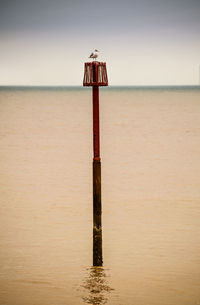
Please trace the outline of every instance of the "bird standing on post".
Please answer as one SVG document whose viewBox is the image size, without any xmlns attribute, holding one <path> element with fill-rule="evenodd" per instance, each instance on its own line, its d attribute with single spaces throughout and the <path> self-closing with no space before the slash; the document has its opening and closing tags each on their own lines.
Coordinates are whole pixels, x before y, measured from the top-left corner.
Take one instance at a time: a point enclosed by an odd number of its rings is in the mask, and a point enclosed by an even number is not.
<svg viewBox="0 0 200 305">
<path fill-rule="evenodd" d="M 92 52 L 90 56 L 89 57 L 89 58 L 93 58 L 93 60 L 97 58 L 98 56 L 98 52 L 100 52 L 96 49 L 95 48 L 94 52 Z"/>
</svg>

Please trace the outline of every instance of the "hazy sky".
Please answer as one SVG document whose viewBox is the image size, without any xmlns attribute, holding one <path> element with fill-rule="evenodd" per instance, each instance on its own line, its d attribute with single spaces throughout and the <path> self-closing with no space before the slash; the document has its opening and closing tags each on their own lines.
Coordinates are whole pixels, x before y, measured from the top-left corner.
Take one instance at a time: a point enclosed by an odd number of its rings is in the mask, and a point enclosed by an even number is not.
<svg viewBox="0 0 200 305">
<path fill-rule="evenodd" d="M 82 85 L 83 71 L 83 63 L 87 61 L 91 51 L 95 48 L 100 50 L 99 60 L 107 62 L 109 81 L 110 85 L 127 85 L 198 84 L 199 80 L 200 50 L 200 0 L 103 0 L 1 0 L 0 5 L 0 85 L 14 84 L 25 85 Z"/>
</svg>

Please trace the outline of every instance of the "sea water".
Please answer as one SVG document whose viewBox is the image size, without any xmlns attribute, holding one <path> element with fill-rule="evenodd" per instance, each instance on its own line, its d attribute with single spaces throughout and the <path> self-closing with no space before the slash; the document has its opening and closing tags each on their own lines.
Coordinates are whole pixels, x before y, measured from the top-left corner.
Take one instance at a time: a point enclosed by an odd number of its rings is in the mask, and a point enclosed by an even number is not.
<svg viewBox="0 0 200 305">
<path fill-rule="evenodd" d="M 100 116 L 102 175 L 103 237 L 103 267 L 92 267 L 92 105 L 91 88 L 46 88 L 0 87 L 0 230 L 1 234 L 0 245 L 0 305 L 81 305 L 85 304 L 132 305 L 200 305 L 200 192 L 200 87 L 113 87 L 100 89 Z"/>
</svg>

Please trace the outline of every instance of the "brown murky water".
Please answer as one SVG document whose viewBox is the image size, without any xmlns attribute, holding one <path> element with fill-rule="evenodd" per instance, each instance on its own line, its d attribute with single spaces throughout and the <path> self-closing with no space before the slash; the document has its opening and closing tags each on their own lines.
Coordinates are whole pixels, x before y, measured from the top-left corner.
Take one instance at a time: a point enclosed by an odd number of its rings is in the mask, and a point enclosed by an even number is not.
<svg viewBox="0 0 200 305">
<path fill-rule="evenodd" d="M 102 90 L 100 99 L 101 117 L 102 192 L 103 202 L 103 246 L 104 268 L 92 268 L 92 111 L 90 90 L 69 90 L 0 90 L 0 183 L 1 203 L 0 230 L 1 234 L 0 271 L 0 305 L 73 305 L 82 304 L 134 305 L 200 305 L 200 107 L 200 90 Z"/>
</svg>

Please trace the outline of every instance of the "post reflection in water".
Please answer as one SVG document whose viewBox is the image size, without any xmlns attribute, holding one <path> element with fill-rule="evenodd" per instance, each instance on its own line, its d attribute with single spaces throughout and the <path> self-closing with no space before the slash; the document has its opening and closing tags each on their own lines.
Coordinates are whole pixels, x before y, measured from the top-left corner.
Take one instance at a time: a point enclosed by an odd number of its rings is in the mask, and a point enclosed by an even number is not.
<svg viewBox="0 0 200 305">
<path fill-rule="evenodd" d="M 108 277 L 104 268 L 102 267 L 92 267 L 88 269 L 89 271 L 83 283 L 83 286 L 87 292 L 87 295 L 83 297 L 82 298 L 84 302 L 85 303 L 95 305 L 99 305 L 106 304 L 109 298 L 108 297 L 110 292 L 115 289 L 110 287 L 108 281 Z"/>
</svg>

